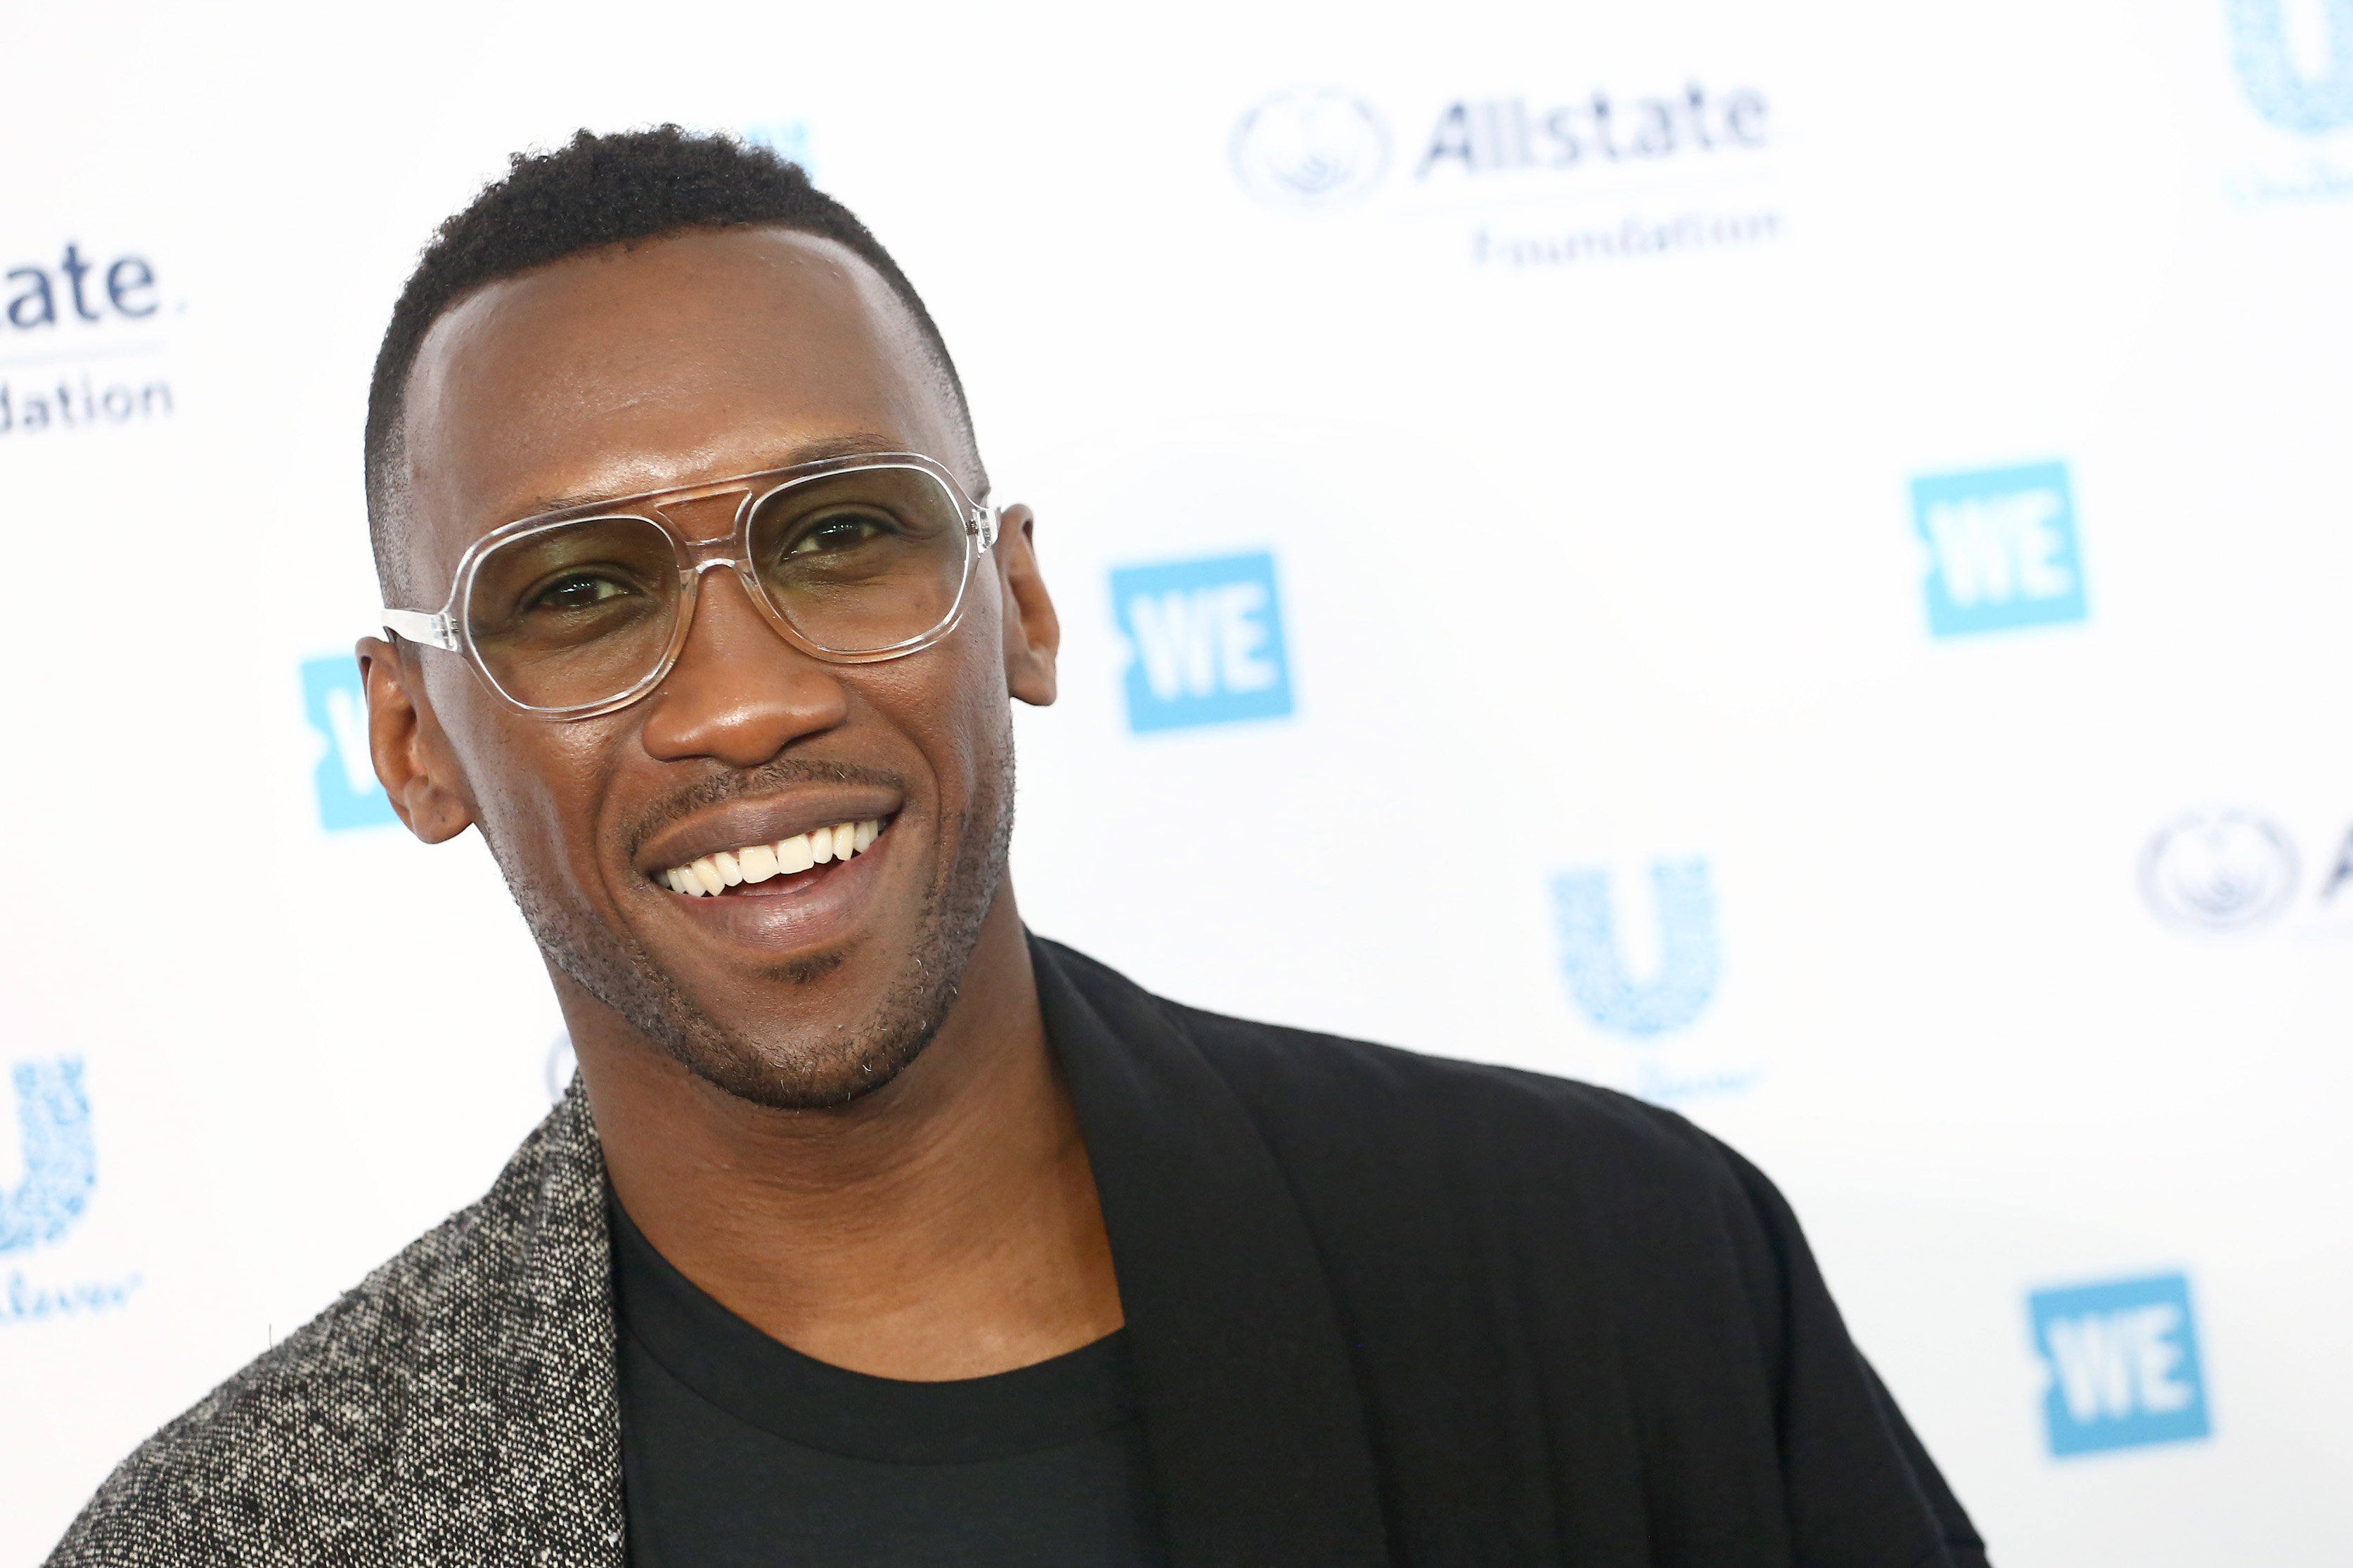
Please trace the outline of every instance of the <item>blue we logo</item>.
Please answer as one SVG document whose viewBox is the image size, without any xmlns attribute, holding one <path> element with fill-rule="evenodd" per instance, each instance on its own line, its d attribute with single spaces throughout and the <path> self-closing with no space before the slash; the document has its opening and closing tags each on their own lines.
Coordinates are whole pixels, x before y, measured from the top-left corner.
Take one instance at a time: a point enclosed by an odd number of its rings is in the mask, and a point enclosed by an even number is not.
<svg viewBox="0 0 2353 1568">
<path fill-rule="evenodd" d="M 1125 684 L 1129 722 L 1133 732 L 1286 716 L 1293 712 L 1293 698 L 1272 555 L 1259 552 L 1114 570 L 1110 578 L 1115 615 L 1132 651 Z"/>
<path fill-rule="evenodd" d="M 313 773 L 322 826 L 332 832 L 393 823 L 398 820 L 374 771 L 368 742 L 365 700 L 355 658 L 346 656 L 306 660 L 301 668 L 307 720 L 324 742 L 324 752 Z"/>
<path fill-rule="evenodd" d="M 1931 632 L 1940 637 L 2084 620 L 2087 615 L 2084 578 L 2068 476 L 2064 464 L 2047 464 L 1917 479 L 1912 485 L 1915 529 L 1929 551 L 1930 567 L 1926 586 Z"/>
<path fill-rule="evenodd" d="M 2196 1334 L 2185 1276 L 2173 1274 L 2099 1285 L 2037 1292 L 2029 1298 L 2036 1346 L 2049 1371 L 2051 1386 L 2044 1401 L 2050 1451 L 2060 1456 L 2205 1437 L 2211 1432 Z"/>
</svg>

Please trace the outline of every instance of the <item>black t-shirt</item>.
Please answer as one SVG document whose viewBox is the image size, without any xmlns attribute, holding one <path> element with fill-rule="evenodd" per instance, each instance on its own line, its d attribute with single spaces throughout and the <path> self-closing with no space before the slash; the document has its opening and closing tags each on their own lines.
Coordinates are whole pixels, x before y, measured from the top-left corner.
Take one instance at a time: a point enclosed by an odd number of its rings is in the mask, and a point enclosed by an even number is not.
<svg viewBox="0 0 2353 1568">
<path fill-rule="evenodd" d="M 616 1204 L 612 1205 L 621 1441 L 629 1557 L 634 1568 L 708 1568 L 959 1565 L 963 1568 L 1129 1568 L 1165 1563 L 1125 1331 L 1054 1360 L 994 1376 L 943 1383 L 905 1382 L 860 1374 L 801 1355 L 736 1317 L 663 1259 Z"/>
</svg>

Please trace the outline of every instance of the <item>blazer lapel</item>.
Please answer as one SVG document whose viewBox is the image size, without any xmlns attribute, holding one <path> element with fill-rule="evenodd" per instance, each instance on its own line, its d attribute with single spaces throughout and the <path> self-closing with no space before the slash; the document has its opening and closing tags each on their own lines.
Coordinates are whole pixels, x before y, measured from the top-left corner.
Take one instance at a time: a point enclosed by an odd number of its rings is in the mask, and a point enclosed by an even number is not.
<svg viewBox="0 0 2353 1568">
<path fill-rule="evenodd" d="M 446 1317 L 417 1332 L 417 1357 L 404 1372 L 395 1460 L 401 1499 L 395 1531 L 402 1562 L 621 1568 L 625 1554 L 610 1268 L 601 1152 L 581 1084 L 572 1089 L 485 1195 L 471 1242 L 446 1261 Z"/>
<path fill-rule="evenodd" d="M 1103 1205 L 1145 1412 L 1145 1423 L 1173 1563 L 1184 1568 L 1249 1564 L 1360 1568 L 1387 1562 L 1376 1477 L 1344 1336 L 1304 1220 L 1267 1146 L 1235 1096 L 1145 991 L 1067 949 L 1031 941 L 1044 1020 L 1069 1085 Z"/>
</svg>

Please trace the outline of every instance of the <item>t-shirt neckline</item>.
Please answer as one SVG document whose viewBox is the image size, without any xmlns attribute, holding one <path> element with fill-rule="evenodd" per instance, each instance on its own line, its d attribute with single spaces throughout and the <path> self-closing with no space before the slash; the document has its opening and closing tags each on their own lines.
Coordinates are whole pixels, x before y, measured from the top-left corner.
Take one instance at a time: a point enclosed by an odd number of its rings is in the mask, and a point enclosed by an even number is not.
<svg viewBox="0 0 2353 1568">
<path fill-rule="evenodd" d="M 679 1271 L 645 1237 L 617 1200 L 608 1201 L 617 1327 L 684 1385 L 719 1408 L 774 1436 L 825 1452 L 892 1463 L 969 1463 L 1030 1453 L 1084 1439 L 1137 1418 L 1139 1413 L 1125 1329 L 1049 1361 L 988 1376 L 944 1382 L 914 1382 L 875 1376 L 832 1365 L 783 1344 L 733 1313 Z"/>
</svg>

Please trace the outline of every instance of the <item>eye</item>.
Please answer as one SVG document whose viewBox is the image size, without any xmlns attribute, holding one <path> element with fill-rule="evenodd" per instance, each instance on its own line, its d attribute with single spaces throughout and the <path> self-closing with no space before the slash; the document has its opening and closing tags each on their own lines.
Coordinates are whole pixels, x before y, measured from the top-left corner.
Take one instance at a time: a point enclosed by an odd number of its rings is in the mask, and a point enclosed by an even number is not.
<svg viewBox="0 0 2353 1568">
<path fill-rule="evenodd" d="M 634 588 L 607 575 L 577 570 L 559 576 L 545 584 L 530 603 L 530 609 L 563 612 L 585 609 L 635 593 Z"/>
<path fill-rule="evenodd" d="M 884 520 L 867 514 L 843 512 L 827 515 L 808 522 L 791 541 L 783 553 L 787 557 L 848 552 L 895 531 Z"/>
</svg>

